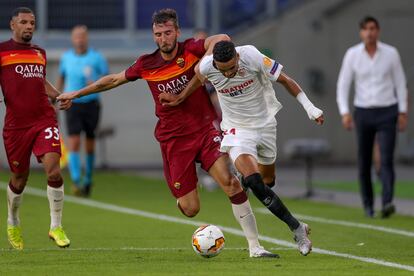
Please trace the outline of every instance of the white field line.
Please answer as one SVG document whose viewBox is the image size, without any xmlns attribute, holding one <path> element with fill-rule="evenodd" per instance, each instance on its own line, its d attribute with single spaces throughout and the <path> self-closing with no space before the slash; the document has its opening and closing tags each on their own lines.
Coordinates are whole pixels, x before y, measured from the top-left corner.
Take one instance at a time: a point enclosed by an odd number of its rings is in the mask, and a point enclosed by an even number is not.
<svg viewBox="0 0 414 276">
<path fill-rule="evenodd" d="M 98 252 L 101 251 L 137 251 L 137 252 L 141 251 L 145 252 L 158 251 L 184 251 L 191 250 L 191 247 L 173 248 L 153 248 L 147 247 L 149 248 L 131 247 L 122 247 L 118 248 L 67 248 L 63 249 L 57 248 L 40 248 L 24 249 L 24 251 L 35 252 L 43 252 L 54 251 L 58 252 L 67 251 L 83 251 L 87 252 L 94 251 Z M 277 247 L 274 247 L 266 249 L 270 250 L 281 251 L 285 251 L 296 250 L 295 248 Z M 249 248 L 236 248 L 226 247 L 222 250 L 229 251 L 247 251 Z M 0 252 L 19 252 L 13 249 L 0 248 Z"/>
<path fill-rule="evenodd" d="M 328 224 L 345 226 L 350 227 L 366 229 L 384 232 L 399 235 L 410 237 L 414 237 L 414 232 L 392 228 L 367 224 L 361 223 L 352 222 L 340 220 L 326 219 L 326 218 L 311 216 L 300 214 L 294 214 L 295 217 L 299 219 L 304 220 L 323 223 Z M 267 214 L 271 214 L 269 210 L 265 208 L 256 208 L 255 211 L 260 213 Z"/>
<path fill-rule="evenodd" d="M 79 198 L 66 195 L 65 197 L 65 201 L 95 208 L 100 209 L 143 217 L 153 219 L 188 225 L 199 226 L 207 223 L 205 222 L 185 219 L 139 210 L 101 202 L 88 199 Z M 410 271 L 414 272 L 414 266 L 406 265 L 401 264 L 368 257 L 364 257 L 333 251 L 317 248 L 313 248 L 313 252 L 328 255 L 346 258 L 368 263 Z M 271 237 L 259 235 L 259 240 L 274 244 L 291 248 L 296 248 L 296 244 L 284 240 L 276 239 Z M 45 190 L 38 189 L 36 188 L 26 187 L 24 193 L 27 194 L 43 197 L 47 197 Z M 217 225 L 225 232 L 239 236 L 244 237 L 243 232 L 239 229 Z M 0 182 L 0 189 L 7 190 L 7 184 L 3 182 Z"/>
</svg>

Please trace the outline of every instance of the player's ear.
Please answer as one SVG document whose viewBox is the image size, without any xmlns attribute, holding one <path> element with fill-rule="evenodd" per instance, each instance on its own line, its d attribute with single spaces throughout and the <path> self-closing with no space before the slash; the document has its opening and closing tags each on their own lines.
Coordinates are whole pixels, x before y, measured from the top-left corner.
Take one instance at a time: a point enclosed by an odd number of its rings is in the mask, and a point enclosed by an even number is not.
<svg viewBox="0 0 414 276">
<path fill-rule="evenodd" d="M 177 34 L 177 38 L 179 38 L 181 34 L 181 32 L 180 28 L 177 28 L 176 30 Z"/>
<path fill-rule="evenodd" d="M 14 27 L 15 25 L 14 20 L 15 22 L 14 18 L 14 16 L 10 21 L 10 28 L 13 32 L 14 31 Z"/>
</svg>

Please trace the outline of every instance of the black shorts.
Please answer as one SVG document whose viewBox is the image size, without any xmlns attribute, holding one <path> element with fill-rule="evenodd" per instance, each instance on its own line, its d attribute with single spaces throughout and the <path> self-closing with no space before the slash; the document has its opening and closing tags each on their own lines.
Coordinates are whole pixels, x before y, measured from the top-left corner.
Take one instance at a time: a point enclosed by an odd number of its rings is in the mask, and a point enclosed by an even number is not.
<svg viewBox="0 0 414 276">
<path fill-rule="evenodd" d="M 70 135 L 79 135 L 83 130 L 85 133 L 87 138 L 95 138 L 95 132 L 99 121 L 100 113 L 100 105 L 99 101 L 92 101 L 87 103 L 73 103 L 71 108 L 66 112 L 66 121 L 68 133 Z"/>
</svg>

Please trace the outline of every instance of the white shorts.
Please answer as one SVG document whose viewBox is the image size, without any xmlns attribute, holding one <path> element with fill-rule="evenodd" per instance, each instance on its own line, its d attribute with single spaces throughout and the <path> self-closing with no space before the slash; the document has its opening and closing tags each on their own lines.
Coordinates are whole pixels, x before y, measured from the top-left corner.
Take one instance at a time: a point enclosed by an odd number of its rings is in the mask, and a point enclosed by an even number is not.
<svg viewBox="0 0 414 276">
<path fill-rule="evenodd" d="M 275 122 L 263 128 L 256 130 L 236 128 L 233 128 L 223 131 L 223 139 L 221 143 L 220 151 L 228 153 L 233 162 L 234 162 L 240 154 L 249 154 L 255 157 L 260 165 L 269 165 L 274 163 L 277 156 L 276 136 L 277 131 Z"/>
</svg>

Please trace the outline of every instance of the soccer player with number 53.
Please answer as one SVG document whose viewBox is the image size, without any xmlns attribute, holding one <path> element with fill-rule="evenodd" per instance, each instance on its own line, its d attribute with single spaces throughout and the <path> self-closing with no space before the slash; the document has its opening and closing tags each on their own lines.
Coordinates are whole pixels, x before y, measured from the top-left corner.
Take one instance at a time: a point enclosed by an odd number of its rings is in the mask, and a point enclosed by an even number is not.
<svg viewBox="0 0 414 276">
<path fill-rule="evenodd" d="M 6 42 L 0 43 L 0 85 L 3 92 L 6 109 L 6 113 L 3 132 L 3 138 L 8 161 L 11 172 L 11 178 L 7 189 L 8 209 L 7 229 L 8 239 L 13 248 L 20 250 L 24 247 L 18 211 L 22 200 L 22 195 L 29 176 L 30 158 L 32 151 L 43 166 L 47 176 L 47 196 L 49 201 L 51 221 L 49 237 L 54 240 L 59 247 L 69 247 L 70 241 L 63 230 L 61 223 L 64 193 L 63 179 L 61 175 L 59 161 L 61 153 L 61 148 L 56 113 L 48 98 L 55 100 L 60 93 L 46 80 L 46 54 L 43 49 L 30 43 L 35 27 L 35 15 L 29 8 L 21 7 L 14 10 L 10 23 L 10 27 L 12 31 L 12 38 Z M 71 105 L 71 100 L 60 101 L 60 109 L 68 109 Z"/>
</svg>

